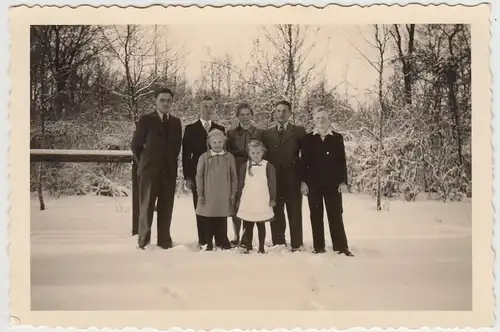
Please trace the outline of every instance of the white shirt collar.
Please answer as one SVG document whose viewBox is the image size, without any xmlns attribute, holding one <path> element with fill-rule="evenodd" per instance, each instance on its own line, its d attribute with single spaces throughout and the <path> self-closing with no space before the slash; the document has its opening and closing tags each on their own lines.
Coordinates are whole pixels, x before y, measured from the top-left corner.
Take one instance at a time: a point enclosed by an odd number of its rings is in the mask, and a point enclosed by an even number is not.
<svg viewBox="0 0 500 332">
<path fill-rule="evenodd" d="M 212 150 L 210 150 L 210 155 L 213 156 L 221 156 L 226 154 L 226 151 L 224 150 L 220 151 L 222 152 L 217 153 Z"/>
<path fill-rule="evenodd" d="M 286 130 L 289 123 L 288 121 L 286 122 L 283 124 L 282 124 L 278 122 L 277 124 L 277 128 L 280 129 L 282 126 L 284 130 Z"/>
<path fill-rule="evenodd" d="M 157 112 L 159 116 L 161 121 L 162 119 L 162 122 L 165 116 L 168 120 L 169 113 L 168 115 L 168 113 L 166 114 L 161 113 L 158 109 L 157 111 Z"/>
<path fill-rule="evenodd" d="M 325 133 L 325 136 L 329 135 L 333 135 L 332 129 L 330 128 L 329 127 Z M 318 130 L 318 129 L 315 128 L 313 131 L 313 135 L 321 135 Z"/>
<path fill-rule="evenodd" d="M 206 121 L 206 120 L 200 118 L 201 124 L 202 122 L 202 124 L 204 128 L 207 122 L 210 127 L 212 123 L 211 120 Z"/>
</svg>

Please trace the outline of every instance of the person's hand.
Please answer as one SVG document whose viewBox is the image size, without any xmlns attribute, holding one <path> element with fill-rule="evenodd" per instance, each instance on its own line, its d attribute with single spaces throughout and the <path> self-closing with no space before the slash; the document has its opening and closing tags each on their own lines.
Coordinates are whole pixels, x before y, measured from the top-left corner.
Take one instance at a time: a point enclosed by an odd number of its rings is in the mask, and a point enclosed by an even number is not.
<svg viewBox="0 0 500 332">
<path fill-rule="evenodd" d="M 200 196 L 198 199 L 200 203 L 200 204 L 204 205 L 206 201 L 205 202 L 205 197 L 204 196 Z"/>
<path fill-rule="evenodd" d="M 231 195 L 233 196 L 230 196 L 229 201 L 231 206 L 233 206 L 235 203 L 235 196 Z"/>
<path fill-rule="evenodd" d="M 308 194 L 309 189 L 308 188 L 307 184 L 304 182 L 301 183 L 301 189 L 300 187 L 301 193 L 305 196 L 309 195 Z"/>
<path fill-rule="evenodd" d="M 194 186 L 194 182 L 190 179 L 186 179 L 185 182 L 186 182 L 186 186 L 189 190 L 193 191 Z"/>
<path fill-rule="evenodd" d="M 270 207 L 273 207 L 273 209 L 276 205 L 276 201 L 272 200 L 269 202 Z"/>
<path fill-rule="evenodd" d="M 346 184 L 345 183 L 341 183 L 338 188 L 338 192 L 341 193 L 346 193 L 348 192 L 348 188 Z"/>
</svg>

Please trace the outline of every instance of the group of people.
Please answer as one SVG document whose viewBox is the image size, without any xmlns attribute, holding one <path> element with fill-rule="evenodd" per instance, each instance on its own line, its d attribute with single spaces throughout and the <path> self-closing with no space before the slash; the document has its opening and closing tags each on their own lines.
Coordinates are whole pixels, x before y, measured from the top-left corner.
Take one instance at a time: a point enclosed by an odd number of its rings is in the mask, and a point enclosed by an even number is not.
<svg viewBox="0 0 500 332">
<path fill-rule="evenodd" d="M 215 98 L 206 95 L 200 103 L 200 119 L 186 126 L 183 135 L 180 119 L 171 114 L 175 95 L 169 88 L 159 88 L 154 91 L 156 110 L 140 118 L 132 139 L 131 147 L 138 166 L 139 202 L 138 249 L 144 250 L 151 241 L 151 230 L 156 202 L 157 208 L 157 246 L 169 250 L 173 245 L 170 231 L 177 179 L 178 157 L 182 150 L 182 168 L 186 185 L 192 193 L 198 233 L 198 245 L 205 250 L 241 248 L 245 254 L 253 250 L 253 231 L 256 226 L 258 234 L 258 253 L 265 253 L 266 223 L 270 223 L 272 246 L 288 246 L 285 234 L 288 220 L 291 251 L 303 250 L 302 198 L 306 195 L 309 204 L 314 253 L 326 253 L 324 228 L 324 205 L 326 210 L 333 250 L 347 256 L 354 256 L 349 249 L 342 217 L 342 193 L 347 190 L 347 170 L 343 136 L 332 130 L 327 109 L 321 106 L 313 110 L 314 130 L 308 134 L 303 126 L 293 124 L 289 121 L 292 114 L 291 104 L 285 100 L 277 102 L 274 106 L 276 125 L 266 130 L 261 130 L 252 124 L 253 108 L 247 103 L 241 103 L 236 107 L 237 127 L 227 130 L 212 120 L 216 105 Z M 234 237 L 229 241 L 227 225 L 228 216 L 232 218 Z"/>
</svg>

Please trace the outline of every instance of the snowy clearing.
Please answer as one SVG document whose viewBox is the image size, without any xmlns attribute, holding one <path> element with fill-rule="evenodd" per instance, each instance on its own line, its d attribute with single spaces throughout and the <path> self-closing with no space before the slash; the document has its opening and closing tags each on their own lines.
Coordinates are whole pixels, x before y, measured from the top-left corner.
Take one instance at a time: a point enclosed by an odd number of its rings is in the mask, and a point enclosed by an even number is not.
<svg viewBox="0 0 500 332">
<path fill-rule="evenodd" d="M 47 200 L 47 210 L 40 211 L 36 197 L 31 200 L 31 295 L 32 310 L 232 310 L 472 310 L 472 274 L 471 201 L 449 203 L 422 201 L 411 203 L 391 201 L 382 212 L 377 212 L 372 198 L 358 195 L 344 195 L 344 216 L 346 230 L 351 249 L 357 257 L 350 258 L 329 252 L 324 255 L 311 254 L 312 238 L 308 215 L 307 200 L 304 200 L 304 238 L 307 251 L 295 253 L 269 248 L 267 255 L 243 255 L 235 251 L 197 252 L 196 227 L 191 197 L 185 196 L 176 199 L 172 224 L 172 236 L 176 247 L 167 251 L 151 246 L 145 251 L 136 250 L 136 237 L 131 237 L 131 199 L 85 196 Z M 232 237 L 232 226 L 229 218 L 228 233 Z M 153 222 L 153 244 L 157 239 Z M 325 220 L 325 232 L 328 237 L 328 227 Z"/>
</svg>

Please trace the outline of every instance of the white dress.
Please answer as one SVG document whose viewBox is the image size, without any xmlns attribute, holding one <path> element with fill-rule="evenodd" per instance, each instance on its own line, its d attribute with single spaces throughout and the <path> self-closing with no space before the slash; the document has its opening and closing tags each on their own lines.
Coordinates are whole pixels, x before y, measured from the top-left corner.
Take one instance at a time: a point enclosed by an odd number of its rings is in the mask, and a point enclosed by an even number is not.
<svg viewBox="0 0 500 332">
<path fill-rule="evenodd" d="M 252 172 L 253 176 L 248 175 L 248 166 L 246 169 L 245 181 L 241 196 L 239 208 L 237 213 L 237 217 L 245 221 L 256 222 L 263 222 L 271 220 L 274 216 L 273 208 L 269 205 L 270 201 L 270 196 L 266 169 L 267 167 L 267 161 L 262 159 L 261 166 L 252 166 Z"/>
</svg>

